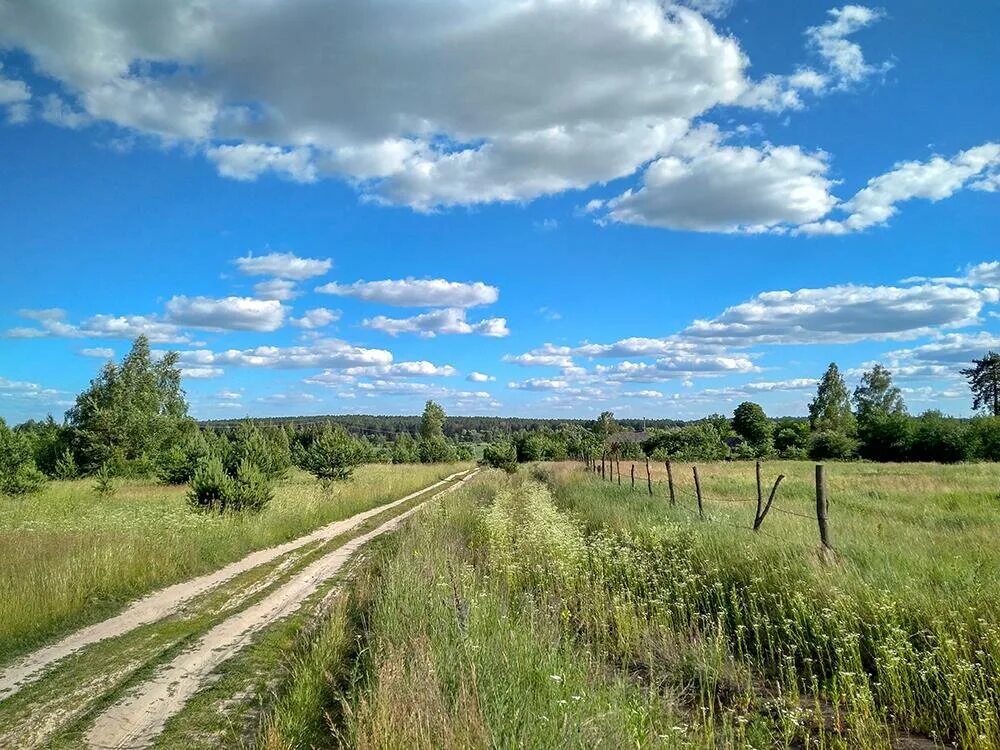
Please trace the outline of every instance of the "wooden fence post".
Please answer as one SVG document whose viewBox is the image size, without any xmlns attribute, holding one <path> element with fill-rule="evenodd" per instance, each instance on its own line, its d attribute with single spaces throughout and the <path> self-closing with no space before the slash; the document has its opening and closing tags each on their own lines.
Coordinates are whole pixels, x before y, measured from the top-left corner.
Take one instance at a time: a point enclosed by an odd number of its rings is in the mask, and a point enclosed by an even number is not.
<svg viewBox="0 0 1000 750">
<path fill-rule="evenodd" d="M 704 519 L 702 495 L 700 485 L 698 472 L 696 466 L 692 466 L 694 480 L 699 514 L 699 518 Z"/>
<path fill-rule="evenodd" d="M 761 464 L 759 460 L 755 464 L 757 497 L 757 503 L 755 515 L 754 530 L 758 528 L 761 517 L 763 504 L 761 470 Z"/>
<path fill-rule="evenodd" d="M 633 492 L 635 489 L 635 465 L 633 462 L 631 465 L 631 488 Z"/>
<path fill-rule="evenodd" d="M 671 506 L 676 505 L 675 491 L 672 474 L 671 462 L 668 459 L 665 463 L 667 473 L 670 502 Z"/>
<path fill-rule="evenodd" d="M 646 465 L 647 483 L 648 493 L 652 498 L 653 494 L 653 490 L 651 478 L 649 459 L 647 455 L 646 460 Z"/>
<path fill-rule="evenodd" d="M 620 487 L 622 483 L 620 464 L 620 457 L 616 456 L 617 474 L 618 486 Z"/>
<path fill-rule="evenodd" d="M 816 511 L 821 543 L 825 549 L 832 550 L 832 547 L 830 543 L 827 523 L 828 515 L 828 507 L 825 478 L 824 469 L 824 465 L 818 463 L 815 468 L 816 504 Z"/>
</svg>

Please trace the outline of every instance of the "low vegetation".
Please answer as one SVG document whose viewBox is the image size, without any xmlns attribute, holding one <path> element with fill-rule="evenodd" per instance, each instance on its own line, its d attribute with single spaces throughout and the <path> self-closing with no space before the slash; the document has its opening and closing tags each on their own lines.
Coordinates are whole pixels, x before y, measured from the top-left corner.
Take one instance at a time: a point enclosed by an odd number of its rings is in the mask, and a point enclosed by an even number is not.
<svg viewBox="0 0 1000 750">
<path fill-rule="evenodd" d="M 569 464 L 541 466 L 532 475 L 495 472 L 381 547 L 357 576 L 348 598 L 299 662 L 260 738 L 266 748 L 334 745 L 365 747 L 581 747 L 590 746 L 886 748 L 948 746 L 987 748 L 1000 747 L 1000 626 L 1000 556 L 993 542 L 1000 525 L 990 509 L 1000 471 L 994 466 L 962 467 L 844 464 L 830 474 L 831 512 L 838 552 L 825 563 L 816 548 L 814 523 L 787 513 L 768 518 L 769 534 L 744 529 L 755 482 L 745 463 L 702 465 L 709 505 L 705 522 L 691 514 L 691 508 L 602 481 Z M 786 462 L 773 468 L 789 475 L 781 499 L 784 509 L 805 514 L 811 501 L 810 465 Z"/>
</svg>

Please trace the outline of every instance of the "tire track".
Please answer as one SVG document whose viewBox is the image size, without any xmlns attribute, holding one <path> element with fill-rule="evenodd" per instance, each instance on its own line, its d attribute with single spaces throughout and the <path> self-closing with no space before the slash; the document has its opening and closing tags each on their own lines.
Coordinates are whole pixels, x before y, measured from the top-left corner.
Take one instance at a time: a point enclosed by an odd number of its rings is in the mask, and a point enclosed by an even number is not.
<svg viewBox="0 0 1000 750">
<path fill-rule="evenodd" d="M 370 518 L 450 482 L 471 470 L 465 470 L 451 475 L 407 496 L 329 524 L 305 535 L 280 545 L 256 551 L 213 572 L 166 587 L 134 602 L 118 615 L 78 630 L 51 645 L 43 647 L 18 659 L 0 671 L 0 702 L 41 678 L 49 667 L 86 647 L 127 633 L 141 626 L 153 623 L 177 612 L 183 604 L 198 596 L 211 590 L 256 567 L 273 561 L 310 543 L 328 541 L 356 527 Z"/>
<path fill-rule="evenodd" d="M 100 715 L 85 737 L 89 748 L 146 748 L 162 731 L 167 721 L 181 710 L 187 702 L 203 685 L 214 670 L 245 647 L 256 633 L 297 609 L 325 581 L 336 574 L 358 549 L 371 540 L 394 529 L 428 503 L 462 486 L 478 473 L 477 468 L 454 484 L 414 507 L 388 520 L 373 530 L 355 537 L 336 550 L 312 563 L 279 588 L 260 601 L 212 628 L 193 645 Z"/>
</svg>

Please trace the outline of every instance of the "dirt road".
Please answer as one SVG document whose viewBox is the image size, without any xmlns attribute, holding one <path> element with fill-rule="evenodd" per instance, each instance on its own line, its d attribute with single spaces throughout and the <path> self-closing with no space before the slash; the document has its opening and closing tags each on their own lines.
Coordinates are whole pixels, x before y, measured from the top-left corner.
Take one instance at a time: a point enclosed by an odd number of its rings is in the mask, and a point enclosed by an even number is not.
<svg viewBox="0 0 1000 750">
<path fill-rule="evenodd" d="M 147 747 L 159 733 L 168 719 L 182 709 L 216 669 L 246 646 L 256 633 L 297 610 L 310 595 L 339 571 L 365 543 L 393 529 L 426 504 L 469 481 L 478 470 L 459 472 L 415 493 L 329 525 L 287 543 L 253 553 L 217 571 L 158 591 L 132 604 L 120 614 L 72 633 L 58 642 L 23 657 L 0 671 L 0 717 L 7 699 L 37 681 L 50 677 L 75 655 L 100 642 L 121 637 L 142 626 L 168 618 L 197 597 L 219 588 L 224 596 L 226 583 L 255 568 L 271 564 L 270 573 L 262 579 L 273 583 L 296 557 L 355 529 L 379 514 L 386 514 L 402 504 L 427 495 L 427 499 L 303 565 L 260 598 L 253 596 L 258 590 L 248 589 L 227 601 L 228 610 L 235 601 L 240 609 L 219 621 L 167 663 L 157 666 L 144 682 L 133 687 L 97 717 L 85 735 L 88 746 L 98 748 Z M 23 737 L 26 746 L 42 745 L 50 732 L 60 728 L 51 720 L 59 711 L 32 723 L 46 728 L 41 733 L 36 726 Z M 70 706 L 62 706 L 66 716 L 79 713 Z M 262 591 L 265 586 L 258 582 L 255 586 Z"/>
</svg>

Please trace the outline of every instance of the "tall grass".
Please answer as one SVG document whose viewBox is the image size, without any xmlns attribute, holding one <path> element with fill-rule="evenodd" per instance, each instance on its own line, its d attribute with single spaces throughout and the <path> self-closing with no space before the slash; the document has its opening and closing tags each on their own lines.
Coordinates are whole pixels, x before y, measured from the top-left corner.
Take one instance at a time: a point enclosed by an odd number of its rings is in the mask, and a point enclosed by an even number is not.
<svg viewBox="0 0 1000 750">
<path fill-rule="evenodd" d="M 126 481 L 111 498 L 96 494 L 88 481 L 52 482 L 42 494 L 17 498 L 0 497 L 0 663 L 64 630 L 98 618 L 121 607 L 123 603 L 153 589 L 217 568 L 255 549 L 281 543 L 320 526 L 413 492 L 456 470 L 458 465 L 374 466 L 361 467 L 353 480 L 327 491 L 306 474 L 295 471 L 277 486 L 274 501 L 259 515 L 220 516 L 193 512 L 185 501 L 185 488 Z"/>
<path fill-rule="evenodd" d="M 814 521 L 772 513 L 764 536 L 745 529 L 753 515 L 753 466 L 742 464 L 703 466 L 709 520 L 703 521 L 657 497 L 627 491 L 566 466 L 541 467 L 537 480 L 492 478 L 410 525 L 395 547 L 384 547 L 360 578 L 369 591 L 358 627 L 361 657 L 353 687 L 341 693 L 334 730 L 342 743 L 361 747 L 632 746 L 886 748 L 905 746 L 1000 747 L 1000 636 L 997 579 L 986 575 L 999 553 L 987 544 L 996 526 L 990 482 L 998 469 L 973 467 L 969 483 L 949 467 L 885 467 L 885 476 L 866 466 L 830 468 L 831 514 L 838 554 L 831 563 L 818 556 Z M 812 501 L 811 465 L 784 464 L 779 469 L 791 477 L 779 500 L 788 510 L 807 512 Z M 336 704 L 338 687 L 326 686 L 326 705 Z"/>
</svg>

